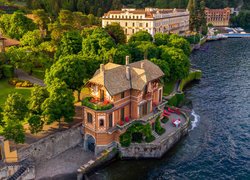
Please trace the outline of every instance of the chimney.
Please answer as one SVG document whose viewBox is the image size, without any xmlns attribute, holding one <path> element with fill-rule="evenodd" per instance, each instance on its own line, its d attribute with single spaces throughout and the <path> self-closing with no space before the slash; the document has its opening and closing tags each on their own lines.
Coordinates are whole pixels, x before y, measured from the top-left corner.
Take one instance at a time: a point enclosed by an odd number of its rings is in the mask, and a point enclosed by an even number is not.
<svg viewBox="0 0 250 180">
<path fill-rule="evenodd" d="M 129 63 L 129 56 L 126 56 L 126 65 L 130 64 Z"/>
<path fill-rule="evenodd" d="M 100 64 L 100 71 L 101 73 L 104 72 L 105 69 L 104 64 Z"/>
<path fill-rule="evenodd" d="M 144 69 L 145 65 L 145 63 L 143 62 L 141 62 L 141 69 Z"/>
<path fill-rule="evenodd" d="M 126 66 L 126 76 L 127 80 L 130 80 L 130 67 L 128 66 Z"/>
</svg>

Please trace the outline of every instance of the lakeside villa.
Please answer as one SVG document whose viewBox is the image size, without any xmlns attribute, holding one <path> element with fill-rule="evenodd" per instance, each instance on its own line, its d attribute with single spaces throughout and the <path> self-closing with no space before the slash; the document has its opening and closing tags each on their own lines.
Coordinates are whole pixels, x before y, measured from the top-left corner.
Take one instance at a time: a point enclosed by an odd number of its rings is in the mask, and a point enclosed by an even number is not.
<svg viewBox="0 0 250 180">
<path fill-rule="evenodd" d="M 107 13 L 106 12 L 102 18 L 102 28 L 112 23 L 119 23 L 124 30 L 128 40 L 131 35 L 137 32 L 143 30 L 149 32 L 153 36 L 158 32 L 166 33 L 170 33 L 183 34 L 189 30 L 189 11 L 185 9 L 168 9 L 148 8 L 142 9 L 124 8 L 120 10 L 112 10 Z"/>
<path fill-rule="evenodd" d="M 120 65 L 112 63 L 109 63 L 105 65 L 102 64 L 93 77 L 89 81 L 86 86 L 86 87 L 90 88 L 92 97 L 88 97 L 83 100 L 84 114 L 83 124 L 84 138 L 84 148 L 91 150 L 97 153 L 111 146 L 115 146 L 119 140 L 119 136 L 126 131 L 128 124 L 139 119 L 144 119 L 146 121 L 153 112 L 162 101 L 163 91 L 163 86 L 160 80 L 164 75 L 164 74 L 158 66 L 148 60 L 144 60 L 133 63 L 129 63 L 129 58 L 127 55 L 126 60 L 126 65 Z M 154 124 L 154 120 L 152 120 L 151 124 Z"/>
<path fill-rule="evenodd" d="M 206 8 L 205 11 L 207 22 L 207 24 L 212 24 L 214 26 L 225 26 L 225 27 L 229 26 L 230 17 L 231 13 L 231 8 L 227 7 L 229 8 L 219 9 L 212 9 Z"/>
</svg>

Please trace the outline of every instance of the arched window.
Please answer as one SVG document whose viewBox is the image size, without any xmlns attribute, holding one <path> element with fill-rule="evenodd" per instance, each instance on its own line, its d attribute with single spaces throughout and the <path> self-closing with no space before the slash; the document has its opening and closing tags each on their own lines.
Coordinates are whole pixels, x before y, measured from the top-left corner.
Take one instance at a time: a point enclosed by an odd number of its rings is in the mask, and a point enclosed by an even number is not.
<svg viewBox="0 0 250 180">
<path fill-rule="evenodd" d="M 99 122 L 99 126 L 102 127 L 104 126 L 104 119 L 100 119 Z"/>
<path fill-rule="evenodd" d="M 91 113 L 87 113 L 87 122 L 91 124 L 92 124 L 93 120 L 93 117 Z"/>
</svg>

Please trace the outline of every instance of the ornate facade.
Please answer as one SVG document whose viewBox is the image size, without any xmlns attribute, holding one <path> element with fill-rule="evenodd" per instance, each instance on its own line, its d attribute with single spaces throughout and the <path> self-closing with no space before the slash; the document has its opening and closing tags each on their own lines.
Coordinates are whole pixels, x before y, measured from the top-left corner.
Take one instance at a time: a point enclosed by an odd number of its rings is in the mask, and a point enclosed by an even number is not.
<svg viewBox="0 0 250 180">
<path fill-rule="evenodd" d="M 133 34 L 137 32 L 142 30 L 147 31 L 153 36 L 158 32 L 167 33 L 174 33 L 181 34 L 189 30 L 189 14 L 188 10 L 182 9 L 160 9 L 156 8 L 134 9 L 126 8 L 121 10 L 110 11 L 102 16 L 102 26 L 104 27 L 112 23 L 119 23 L 123 29 L 128 39 Z"/>
<path fill-rule="evenodd" d="M 212 9 L 206 8 L 205 11 L 206 16 L 207 20 L 207 24 L 213 24 L 213 26 L 229 26 L 229 22 L 230 18 L 231 10 L 230 8 L 218 9 Z"/>
<path fill-rule="evenodd" d="M 144 60 L 129 64 L 128 57 L 126 60 L 126 65 L 121 65 L 110 63 L 101 66 L 94 76 L 86 85 L 91 90 L 91 97 L 88 97 L 83 100 L 84 117 L 83 122 L 85 149 L 89 149 L 97 153 L 115 144 L 119 141 L 119 136 L 125 131 L 129 124 L 135 121 L 143 121 L 148 115 L 153 114 L 157 107 L 162 102 L 163 90 L 163 86 L 160 81 L 160 78 L 165 75 L 158 66 L 147 60 Z"/>
</svg>

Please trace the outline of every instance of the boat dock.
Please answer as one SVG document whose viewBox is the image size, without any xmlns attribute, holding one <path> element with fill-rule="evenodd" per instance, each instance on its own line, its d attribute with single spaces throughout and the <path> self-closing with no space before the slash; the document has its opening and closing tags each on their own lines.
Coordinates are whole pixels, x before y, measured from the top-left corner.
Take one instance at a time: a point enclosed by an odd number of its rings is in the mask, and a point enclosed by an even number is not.
<svg viewBox="0 0 250 180">
<path fill-rule="evenodd" d="M 250 33 L 234 33 L 230 34 L 228 33 L 224 33 L 226 34 L 222 34 L 228 37 L 229 38 L 250 38 Z"/>
</svg>

